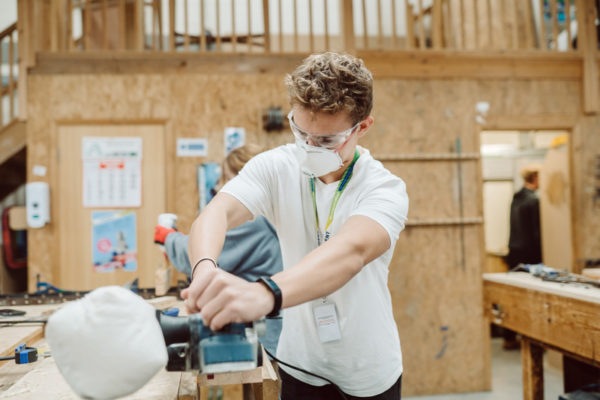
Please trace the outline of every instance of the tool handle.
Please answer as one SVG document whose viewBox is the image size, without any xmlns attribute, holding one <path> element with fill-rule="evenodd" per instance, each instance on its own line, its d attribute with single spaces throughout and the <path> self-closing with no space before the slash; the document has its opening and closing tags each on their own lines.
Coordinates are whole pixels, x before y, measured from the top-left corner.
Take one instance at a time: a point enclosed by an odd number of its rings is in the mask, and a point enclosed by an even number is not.
<svg viewBox="0 0 600 400">
<path fill-rule="evenodd" d="M 185 316 L 179 317 L 165 315 L 159 310 L 157 310 L 156 315 L 158 320 L 167 346 L 174 343 L 184 343 L 189 341 L 190 337 L 190 324 L 189 317 Z"/>
</svg>

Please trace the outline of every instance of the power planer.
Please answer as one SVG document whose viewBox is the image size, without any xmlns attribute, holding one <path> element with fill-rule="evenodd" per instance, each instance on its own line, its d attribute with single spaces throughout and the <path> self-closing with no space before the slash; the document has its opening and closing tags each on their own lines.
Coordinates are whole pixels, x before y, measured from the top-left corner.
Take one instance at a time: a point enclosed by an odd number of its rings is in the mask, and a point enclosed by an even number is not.
<svg viewBox="0 0 600 400">
<path fill-rule="evenodd" d="M 166 369 L 170 371 L 186 371 L 195 370 L 203 374 L 208 374 L 250 370 L 262 365 L 262 354 L 258 341 L 258 336 L 263 336 L 266 330 L 266 324 L 264 320 L 247 323 L 232 323 L 226 326 L 222 330 L 215 332 L 203 324 L 201 314 L 195 314 L 188 316 L 171 316 L 157 310 L 156 314 L 167 346 L 168 358 Z"/>
</svg>

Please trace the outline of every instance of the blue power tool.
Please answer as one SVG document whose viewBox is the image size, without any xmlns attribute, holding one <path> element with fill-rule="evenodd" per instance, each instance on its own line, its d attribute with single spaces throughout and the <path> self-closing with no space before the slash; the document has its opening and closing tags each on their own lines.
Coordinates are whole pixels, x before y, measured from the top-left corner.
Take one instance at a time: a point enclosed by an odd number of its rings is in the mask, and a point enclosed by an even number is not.
<svg viewBox="0 0 600 400">
<path fill-rule="evenodd" d="M 258 337 L 264 335 L 266 328 L 266 324 L 264 320 L 247 323 L 231 323 L 218 332 L 214 332 L 204 325 L 200 314 L 180 317 L 167 315 L 157 310 L 157 318 L 161 327 L 167 348 L 168 354 L 168 363 L 166 369 L 170 371 L 183 371 L 196 370 L 203 374 L 250 370 L 262 365 L 262 360 Z"/>
</svg>

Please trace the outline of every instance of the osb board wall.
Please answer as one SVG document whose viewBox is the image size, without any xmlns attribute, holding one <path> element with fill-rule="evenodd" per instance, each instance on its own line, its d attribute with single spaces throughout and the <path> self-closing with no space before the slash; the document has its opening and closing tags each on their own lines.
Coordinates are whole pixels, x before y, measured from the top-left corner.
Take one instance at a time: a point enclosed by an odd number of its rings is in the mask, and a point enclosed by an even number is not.
<svg viewBox="0 0 600 400">
<path fill-rule="evenodd" d="M 282 74 L 221 74 L 209 75 L 186 73 L 182 74 L 159 74 L 31 75 L 29 79 L 28 180 L 41 180 L 31 175 L 32 165 L 51 165 L 53 141 L 48 129 L 59 121 L 125 121 L 164 120 L 168 139 L 168 211 L 178 213 L 180 230 L 187 231 L 197 212 L 196 167 L 199 162 L 222 160 L 223 154 L 223 129 L 227 126 L 246 127 L 248 141 L 271 147 L 290 141 L 290 133 L 259 133 L 261 111 L 272 105 L 288 108 Z M 483 319 L 481 282 L 483 233 L 481 225 L 470 225 L 461 230 L 460 226 L 410 227 L 400 236 L 390 274 L 390 286 L 404 349 L 405 375 L 405 395 L 483 390 L 490 388 L 489 343 L 486 325 Z M 554 114 L 571 115 L 577 122 L 574 132 L 574 181 L 582 183 L 575 186 L 575 225 L 581 244 L 578 254 L 586 256 L 600 255 L 600 244 L 593 237 L 593 229 L 600 221 L 598 210 L 593 208 L 589 189 L 593 182 L 593 166 L 600 144 L 597 135 L 600 119 L 580 117 L 580 87 L 576 81 L 392 80 L 376 81 L 374 115 L 377 122 L 362 143 L 374 154 L 454 153 L 457 136 L 461 139 L 463 152 L 478 152 L 480 127 L 476 121 L 475 103 L 486 100 L 491 106 L 488 118 L 524 118 Z M 406 180 L 410 200 L 409 219 L 455 218 L 460 215 L 458 165 L 457 161 L 388 161 L 385 166 Z M 44 272 L 44 279 L 50 280 L 56 236 L 51 225 L 43 229 L 30 231 L 30 289 L 38 271 Z M 475 160 L 461 161 L 464 217 L 482 216 L 479 182 L 479 162 Z M 209 156 L 205 159 L 178 158 L 173 154 L 177 137 L 206 137 L 209 142 Z M 466 247 L 463 264 L 462 239 Z M 47 180 L 55 172 L 49 169 Z"/>
</svg>

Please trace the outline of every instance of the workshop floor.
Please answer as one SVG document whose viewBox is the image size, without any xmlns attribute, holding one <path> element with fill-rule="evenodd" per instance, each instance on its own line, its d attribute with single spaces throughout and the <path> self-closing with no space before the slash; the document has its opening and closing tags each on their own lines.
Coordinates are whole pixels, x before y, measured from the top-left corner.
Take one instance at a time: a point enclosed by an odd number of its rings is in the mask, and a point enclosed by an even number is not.
<svg viewBox="0 0 600 400">
<path fill-rule="evenodd" d="M 494 338 L 491 340 L 492 352 L 492 391 L 473 393 L 429 396 L 407 397 L 402 400 L 461 400 L 465 399 L 470 400 L 517 400 L 523 398 L 522 391 L 522 376 L 520 352 L 519 350 L 506 351 L 502 349 L 502 338 Z M 559 395 L 563 393 L 562 389 L 563 387 L 562 372 L 557 368 L 549 364 L 545 355 L 544 366 L 544 390 L 545 394 L 544 399 L 549 400 L 557 400 Z"/>
</svg>

